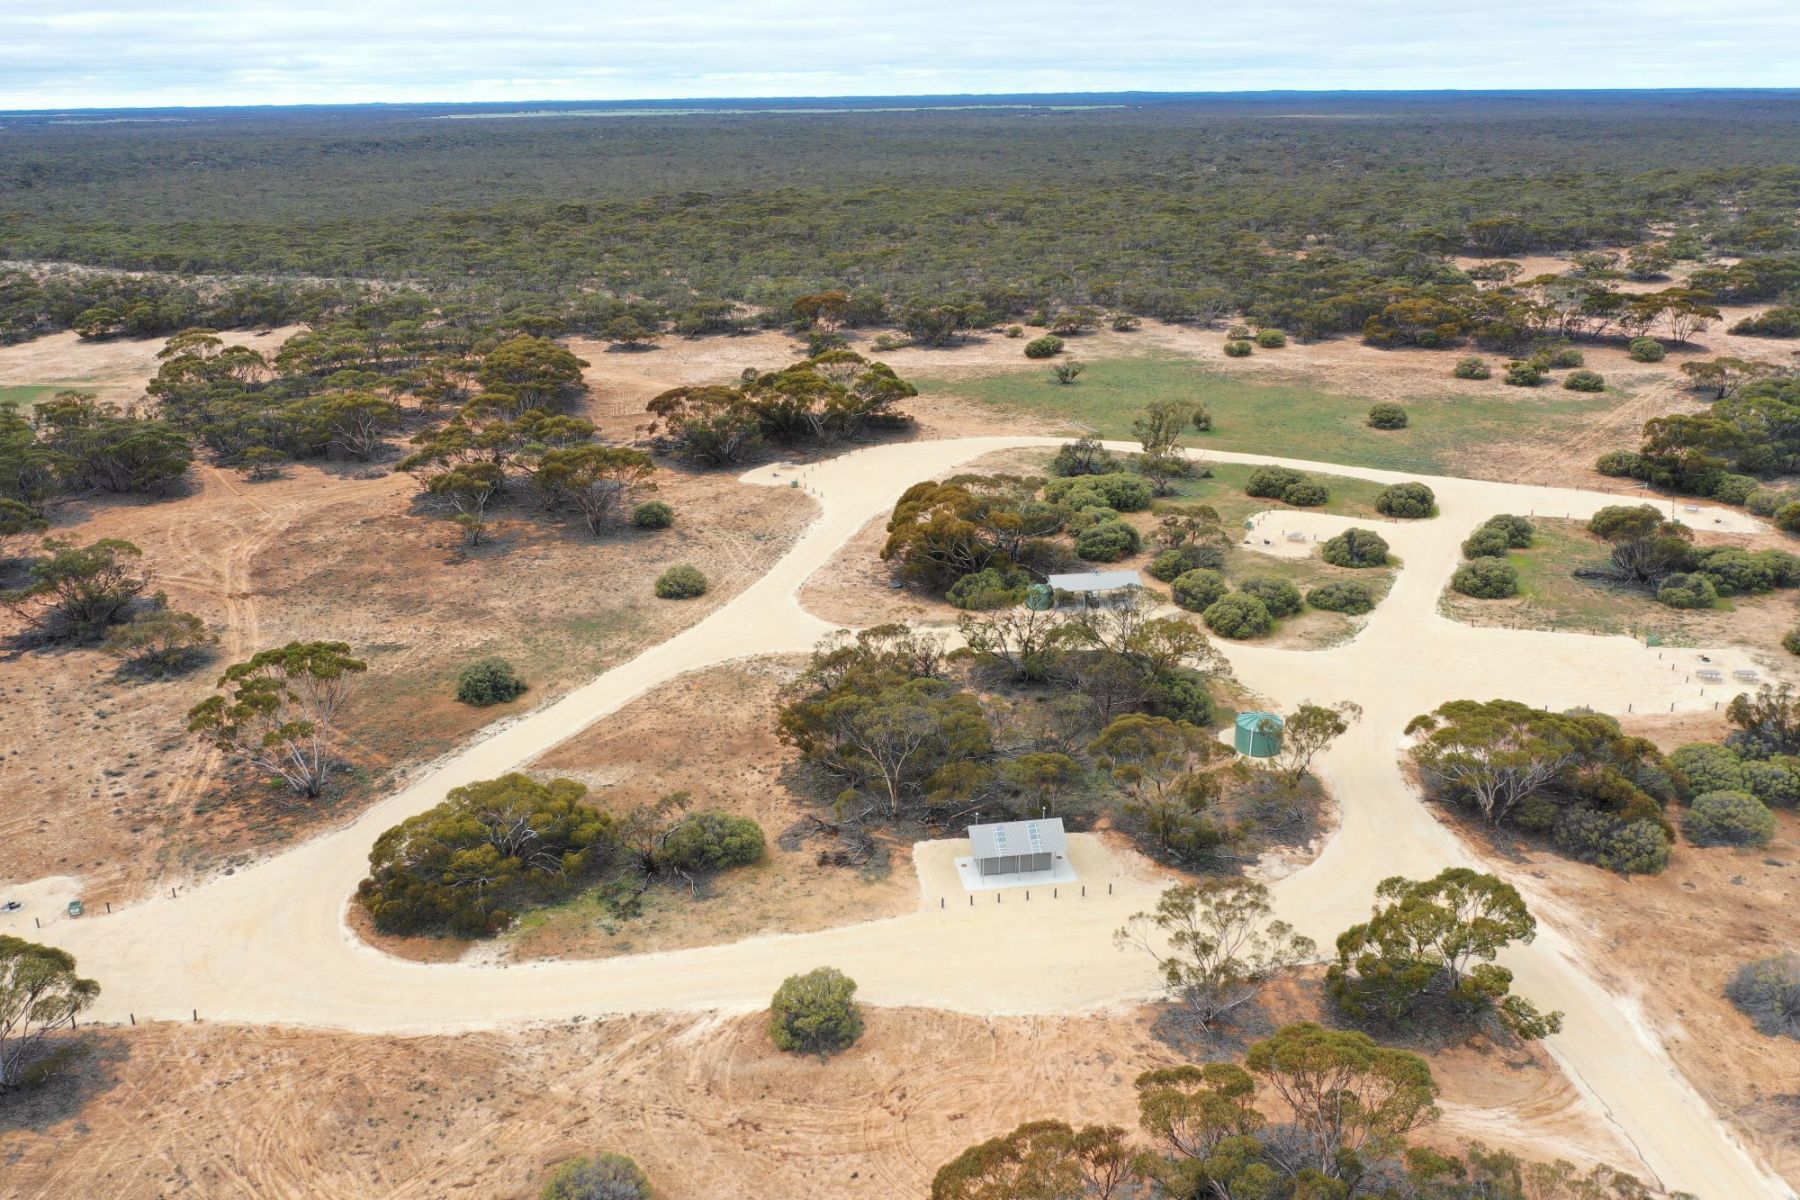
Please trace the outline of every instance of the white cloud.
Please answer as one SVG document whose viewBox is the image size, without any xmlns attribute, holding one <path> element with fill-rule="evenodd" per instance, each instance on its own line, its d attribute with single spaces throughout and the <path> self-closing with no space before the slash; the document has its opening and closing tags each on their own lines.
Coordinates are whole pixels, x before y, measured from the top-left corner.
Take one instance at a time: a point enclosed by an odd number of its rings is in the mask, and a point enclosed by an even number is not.
<svg viewBox="0 0 1800 1200">
<path fill-rule="evenodd" d="M 21 0 L 0 0 L 0 108 L 449 100 L 592 99 L 1131 90 L 1800 86 L 1800 5 L 1788 0 L 1722 0 L 1704 5 L 1668 0 L 1518 0 L 1502 9 L 1379 0 L 1301 0 L 1264 6 L 1158 0 L 1114 5 L 1066 0 L 894 0 L 886 5 L 680 0 L 659 6 L 453 0 L 424 7 L 385 0 L 197 0 L 177 6 L 162 0 L 67 0 L 54 12 Z"/>
</svg>

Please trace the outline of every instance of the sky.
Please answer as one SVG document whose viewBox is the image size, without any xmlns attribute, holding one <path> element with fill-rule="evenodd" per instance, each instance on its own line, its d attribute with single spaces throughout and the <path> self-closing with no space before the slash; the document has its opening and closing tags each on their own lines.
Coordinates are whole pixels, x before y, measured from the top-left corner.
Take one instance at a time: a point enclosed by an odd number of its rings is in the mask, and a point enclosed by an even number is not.
<svg viewBox="0 0 1800 1200">
<path fill-rule="evenodd" d="M 882 4 L 781 0 L 591 0 L 588 4 L 517 0 L 288 0 L 0 0 L 0 109 L 323 103 L 1147 91 L 1744 87 L 1800 87 L 1800 0 L 1512 0 L 1496 5 L 1387 0 L 1276 0 L 1228 4 L 1205 0 L 885 0 Z"/>
</svg>

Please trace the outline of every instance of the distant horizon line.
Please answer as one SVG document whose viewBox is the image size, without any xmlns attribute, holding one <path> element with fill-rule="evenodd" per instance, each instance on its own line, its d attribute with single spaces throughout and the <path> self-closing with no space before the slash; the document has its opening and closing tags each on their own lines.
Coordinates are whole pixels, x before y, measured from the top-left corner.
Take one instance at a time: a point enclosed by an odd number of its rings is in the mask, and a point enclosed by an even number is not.
<svg viewBox="0 0 1800 1200">
<path fill-rule="evenodd" d="M 1010 92 L 721 95 L 647 98 L 550 98 L 507 100 L 447 100 L 266 103 L 71 105 L 0 110 L 0 117 L 103 113 L 329 111 L 368 109 L 429 109 L 452 108 L 498 110 L 585 105 L 609 108 L 638 107 L 714 106 L 730 104 L 867 104 L 886 101 L 909 101 L 929 107 L 948 106 L 947 102 L 1044 102 L 1109 98 L 1164 102 L 1205 99 L 1307 97 L 1503 97 L 1800 94 L 1800 86 L 1695 86 L 1644 88 L 1515 87 L 1469 88 L 1278 88 L 1211 91 L 1122 90 Z"/>
</svg>

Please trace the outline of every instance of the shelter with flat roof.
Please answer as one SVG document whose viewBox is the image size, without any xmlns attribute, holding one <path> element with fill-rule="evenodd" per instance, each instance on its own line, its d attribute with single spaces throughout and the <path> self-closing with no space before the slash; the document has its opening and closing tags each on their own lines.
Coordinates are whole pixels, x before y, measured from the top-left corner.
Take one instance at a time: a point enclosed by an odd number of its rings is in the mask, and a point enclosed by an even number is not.
<svg viewBox="0 0 1800 1200">
<path fill-rule="evenodd" d="M 1144 587 L 1142 578 L 1136 570 L 1112 570 L 1048 575 L 1046 581 L 1055 596 L 1072 595 L 1081 597 L 1086 606 L 1091 607 L 1108 602 L 1112 598 L 1131 589 Z"/>
<path fill-rule="evenodd" d="M 972 851 L 974 872 L 978 877 L 1043 875 L 1046 879 L 1055 871 L 1059 861 L 1067 861 L 1067 841 L 1061 818 L 1040 819 L 972 825 L 968 830 Z"/>
</svg>

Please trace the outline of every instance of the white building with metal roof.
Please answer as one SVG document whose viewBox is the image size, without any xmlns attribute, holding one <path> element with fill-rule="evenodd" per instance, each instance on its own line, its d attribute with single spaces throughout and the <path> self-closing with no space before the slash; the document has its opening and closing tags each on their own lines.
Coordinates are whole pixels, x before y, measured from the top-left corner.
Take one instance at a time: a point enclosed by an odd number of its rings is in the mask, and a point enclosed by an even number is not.
<svg viewBox="0 0 1800 1200">
<path fill-rule="evenodd" d="M 957 861 L 960 876 L 970 891 L 1035 884 L 1073 882 L 1077 879 L 1068 857 L 1067 837 L 1061 818 L 1036 819 L 971 825 L 968 830 L 971 856 Z"/>
</svg>

